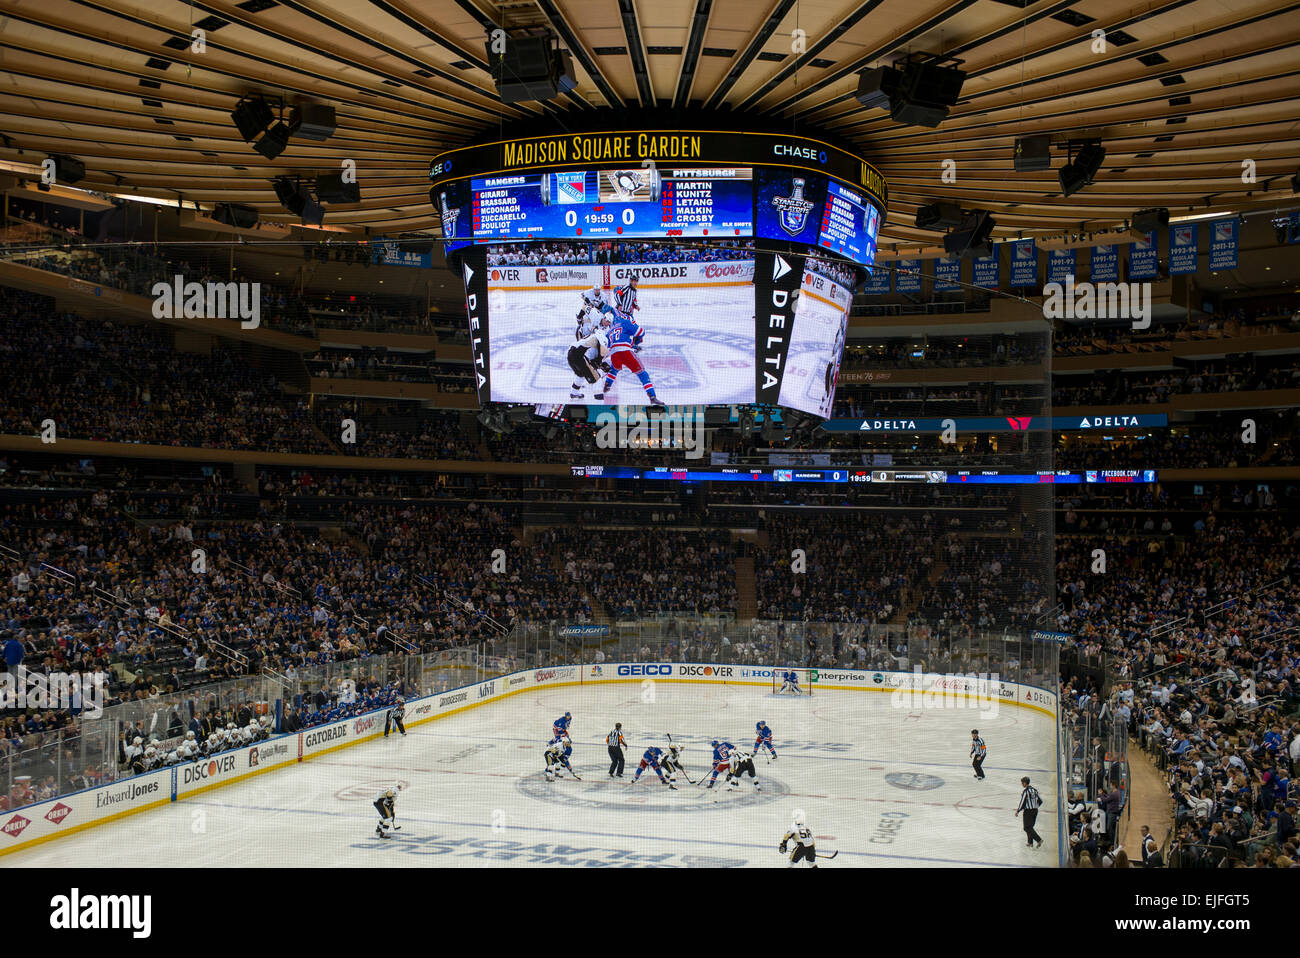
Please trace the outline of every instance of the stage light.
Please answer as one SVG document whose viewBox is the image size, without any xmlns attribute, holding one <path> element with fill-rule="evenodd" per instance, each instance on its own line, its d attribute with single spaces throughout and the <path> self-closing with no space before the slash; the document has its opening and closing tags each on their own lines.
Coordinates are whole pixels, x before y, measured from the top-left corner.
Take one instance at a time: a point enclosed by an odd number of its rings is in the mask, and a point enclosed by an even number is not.
<svg viewBox="0 0 1300 958">
<path fill-rule="evenodd" d="M 953 203 L 937 202 L 919 208 L 916 215 L 915 225 L 918 229 L 937 230 L 945 230 L 954 228 L 960 225 L 963 219 L 961 207 Z"/>
<path fill-rule="evenodd" d="M 262 97 L 246 97 L 238 102 L 231 116 L 242 138 L 247 142 L 252 142 L 270 127 L 275 117 L 270 106 Z"/>
<path fill-rule="evenodd" d="M 1106 155 L 1105 150 L 1098 141 L 1090 141 L 1083 146 L 1070 162 L 1063 166 L 1058 175 L 1063 195 L 1067 197 L 1091 184 Z"/>
</svg>

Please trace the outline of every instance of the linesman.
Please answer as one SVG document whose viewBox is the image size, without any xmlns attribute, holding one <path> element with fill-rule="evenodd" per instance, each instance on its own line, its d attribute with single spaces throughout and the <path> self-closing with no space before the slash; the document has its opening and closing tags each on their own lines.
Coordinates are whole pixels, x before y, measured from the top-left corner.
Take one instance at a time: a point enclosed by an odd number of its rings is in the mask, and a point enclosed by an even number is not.
<svg viewBox="0 0 1300 958">
<path fill-rule="evenodd" d="M 624 748 L 628 745 L 621 731 L 621 723 L 616 723 L 615 727 L 607 736 L 607 746 L 611 761 L 609 772 L 610 778 L 623 777 L 625 761 Z"/>
<path fill-rule="evenodd" d="M 1016 813 L 1017 817 L 1023 812 L 1023 827 L 1026 834 L 1028 847 L 1042 847 L 1043 841 L 1034 828 L 1038 811 L 1042 804 L 1042 799 L 1038 791 L 1030 783 L 1030 778 L 1026 776 L 1021 779 L 1023 790 Z"/>
</svg>

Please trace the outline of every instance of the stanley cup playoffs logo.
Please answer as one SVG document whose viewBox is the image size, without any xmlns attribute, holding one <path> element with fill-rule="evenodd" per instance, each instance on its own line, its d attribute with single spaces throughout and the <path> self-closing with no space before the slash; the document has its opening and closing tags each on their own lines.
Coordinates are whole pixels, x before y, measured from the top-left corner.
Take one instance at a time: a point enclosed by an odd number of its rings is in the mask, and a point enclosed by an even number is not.
<svg viewBox="0 0 1300 958">
<path fill-rule="evenodd" d="M 453 239 L 456 235 L 456 222 L 459 215 L 460 209 L 450 207 L 446 192 L 439 193 L 439 200 L 443 235 L 444 239 Z"/>
<path fill-rule="evenodd" d="M 804 230 L 808 214 L 815 204 L 803 196 L 805 182 L 804 178 L 794 177 L 792 183 L 791 195 L 787 196 L 774 196 L 770 202 L 778 212 L 780 225 L 789 234 L 796 237 Z"/>
</svg>

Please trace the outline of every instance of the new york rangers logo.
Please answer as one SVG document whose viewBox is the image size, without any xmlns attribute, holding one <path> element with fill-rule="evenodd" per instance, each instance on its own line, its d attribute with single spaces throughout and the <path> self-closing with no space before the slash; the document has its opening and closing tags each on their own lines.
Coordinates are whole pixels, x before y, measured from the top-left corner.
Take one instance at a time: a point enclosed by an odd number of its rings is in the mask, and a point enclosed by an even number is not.
<svg viewBox="0 0 1300 958">
<path fill-rule="evenodd" d="M 803 196 L 805 181 L 802 177 L 794 177 L 792 183 L 791 195 L 787 196 L 774 196 L 771 201 L 772 206 L 777 210 L 781 227 L 789 234 L 796 237 L 804 230 L 808 215 L 815 204 Z"/>
<path fill-rule="evenodd" d="M 561 203 L 573 204 L 586 202 L 586 175 L 583 171 L 573 173 L 555 173 L 557 194 Z"/>
<path fill-rule="evenodd" d="M 1174 233 L 1175 245 L 1182 246 L 1190 245 L 1192 242 L 1193 231 L 1191 227 L 1176 227 Z"/>
<path fill-rule="evenodd" d="M 1230 221 L 1228 222 L 1216 222 L 1214 225 L 1214 237 L 1216 242 L 1227 242 L 1232 241 L 1235 237 L 1235 222 Z"/>
<path fill-rule="evenodd" d="M 1013 246 L 1015 258 L 1019 260 L 1028 260 L 1033 258 L 1033 253 L 1034 245 L 1032 241 L 1027 242 L 1017 243 Z"/>
<path fill-rule="evenodd" d="M 456 222 L 459 215 L 460 209 L 450 207 L 446 192 L 441 192 L 439 197 L 441 224 L 444 239 L 451 239 L 456 237 Z"/>
</svg>

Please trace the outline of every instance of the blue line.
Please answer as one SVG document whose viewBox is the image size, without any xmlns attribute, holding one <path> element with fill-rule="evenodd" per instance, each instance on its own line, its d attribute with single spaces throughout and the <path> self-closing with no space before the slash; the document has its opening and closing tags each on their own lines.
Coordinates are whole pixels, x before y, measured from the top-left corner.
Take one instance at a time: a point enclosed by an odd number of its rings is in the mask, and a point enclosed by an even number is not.
<svg viewBox="0 0 1300 958">
<path fill-rule="evenodd" d="M 840 850 L 840 854 L 860 857 L 894 859 L 905 861 L 932 862 L 947 864 L 962 864 L 987 867 L 1028 868 L 1037 866 L 985 861 L 975 861 L 919 856 L 891 855 Z M 322 809 L 297 809 L 210 802 L 192 802 L 191 804 L 255 811 L 317 815 L 336 817 L 359 818 L 363 816 L 343 812 L 334 812 Z M 728 842 L 707 839 L 689 838 L 667 838 L 642 834 L 641 838 L 654 841 L 716 846 L 734 848 L 771 850 L 771 844 Z M 614 833 L 520 825 L 510 825 L 510 829 L 566 835 L 596 836 L 602 838 L 625 838 L 626 836 Z M 492 827 L 484 824 L 439 819 L 413 818 L 403 816 L 402 822 L 410 821 L 443 826 L 456 826 L 480 829 Z"/>
</svg>

